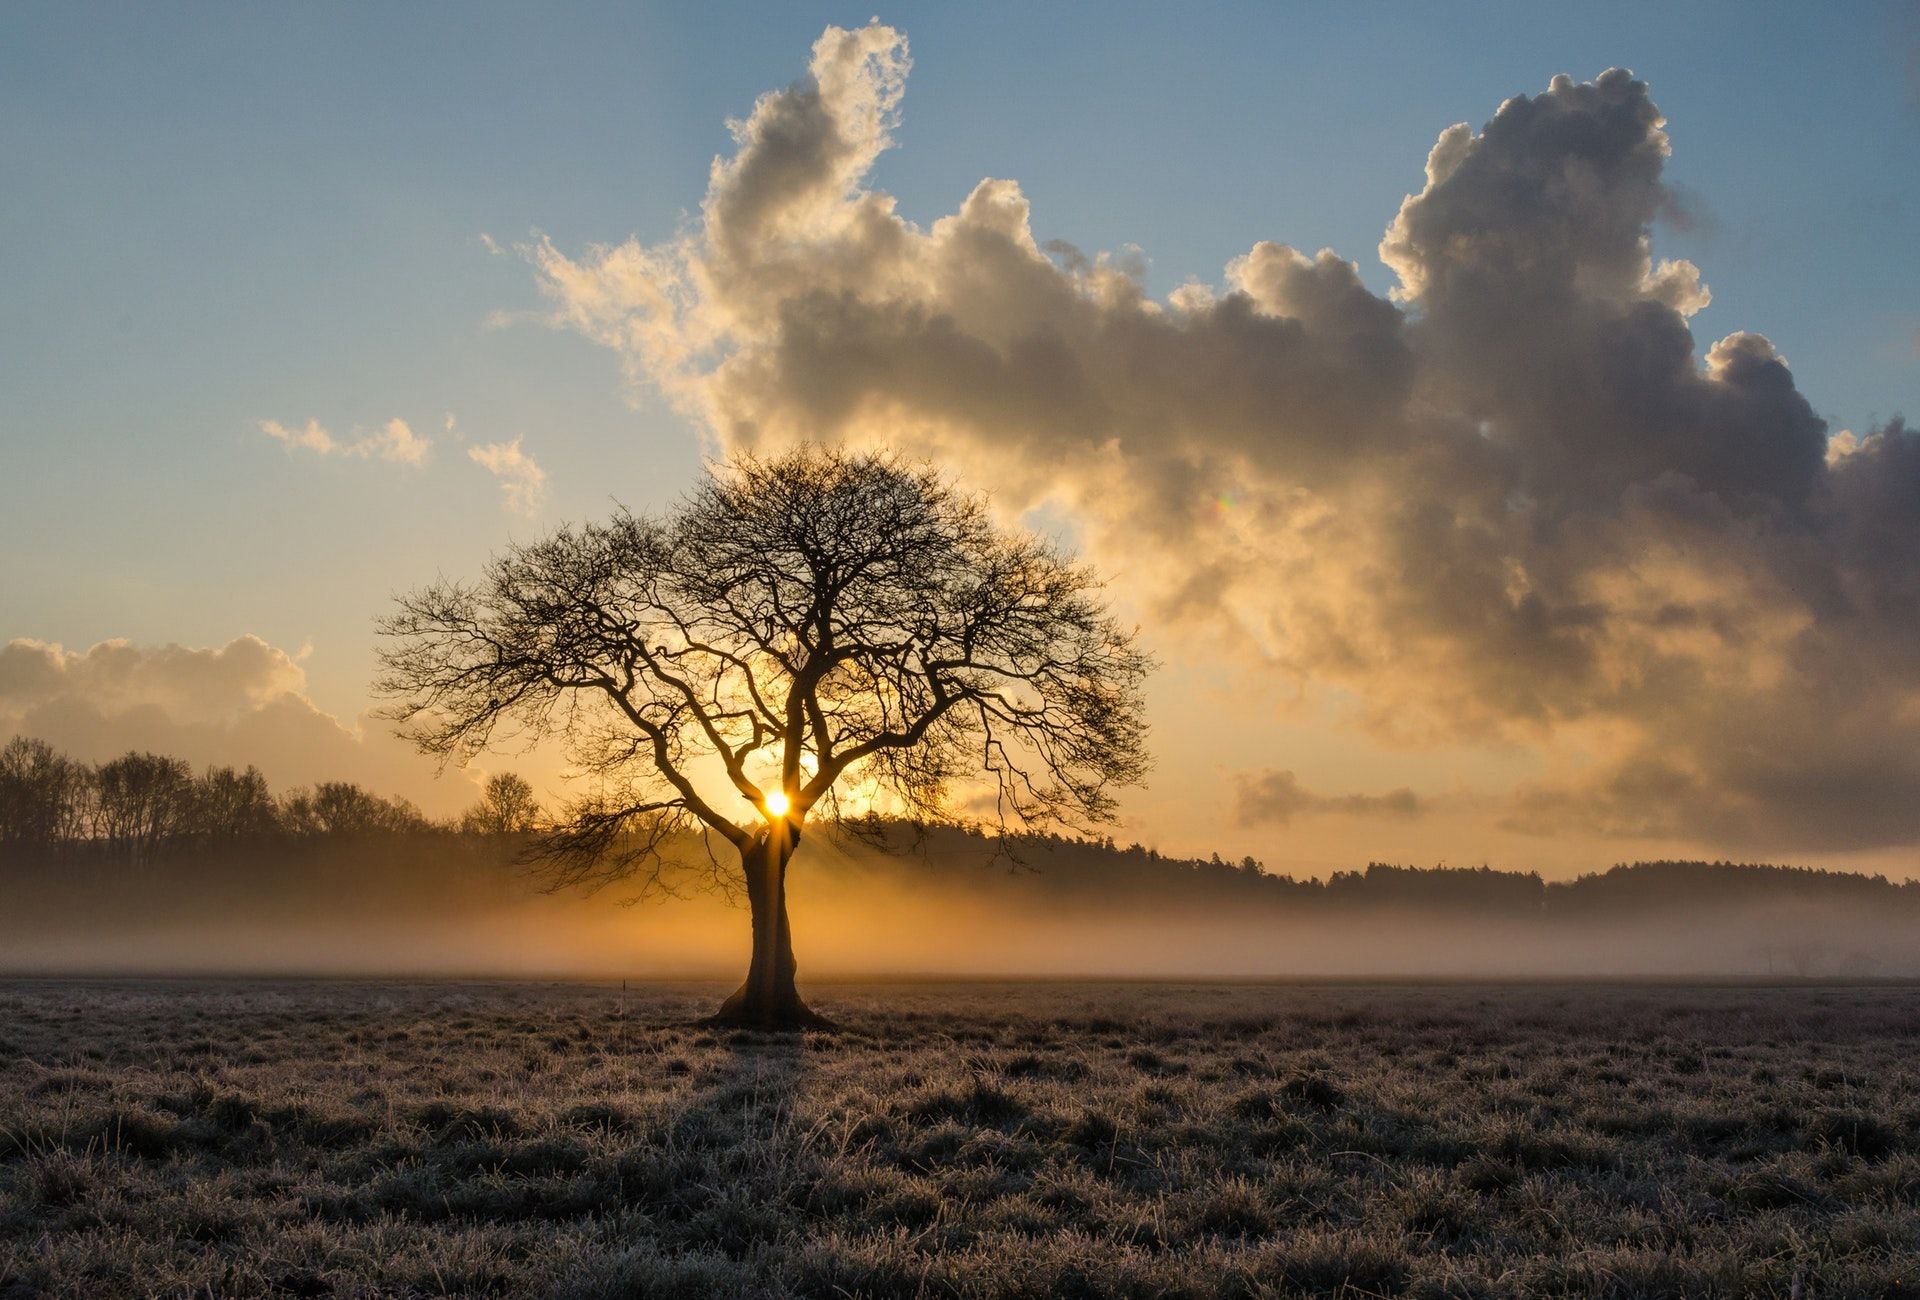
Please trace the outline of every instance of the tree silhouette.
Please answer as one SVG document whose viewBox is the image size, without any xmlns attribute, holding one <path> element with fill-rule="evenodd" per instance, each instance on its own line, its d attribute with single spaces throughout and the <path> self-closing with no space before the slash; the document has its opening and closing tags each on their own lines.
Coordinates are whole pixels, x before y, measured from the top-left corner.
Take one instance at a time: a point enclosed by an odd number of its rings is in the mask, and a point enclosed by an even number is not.
<svg viewBox="0 0 1920 1300">
<path fill-rule="evenodd" d="M 411 802 L 403 798 L 385 798 L 372 793 L 349 781 L 320 782 L 312 791 L 296 790 L 287 797 L 281 811 L 285 827 L 295 835 L 345 837 L 404 834 L 424 830 L 430 824 Z"/>
<path fill-rule="evenodd" d="M 0 844 L 44 850 L 78 840 L 91 811 L 94 777 L 90 769 L 60 754 L 44 741 L 17 735 L 0 749 Z"/>
<path fill-rule="evenodd" d="M 528 833 L 535 828 L 539 815 L 539 804 L 531 784 L 514 772 L 500 772 L 488 778 L 480 800 L 462 817 L 462 828 L 473 833 L 488 835 L 516 835 Z"/>
<path fill-rule="evenodd" d="M 249 766 L 242 772 L 231 767 L 209 768 L 195 785 L 193 825 L 196 832 L 209 841 L 226 842 L 269 835 L 279 828 L 279 812 L 264 775 L 256 767 Z"/>
<path fill-rule="evenodd" d="M 194 783 L 190 767 L 183 760 L 155 754 L 131 752 L 99 767 L 95 774 L 94 832 L 98 838 L 123 850 L 131 861 L 148 862 L 189 824 L 193 812 Z"/>
<path fill-rule="evenodd" d="M 1005 831 L 1111 821 L 1113 786 L 1139 782 L 1147 768 L 1140 687 L 1150 662 L 1106 611 L 1093 574 L 1038 537 L 995 527 L 981 498 L 961 492 L 934 471 L 893 456 L 804 448 L 769 458 L 741 456 L 713 470 L 675 509 L 656 519 L 623 512 L 496 555 L 480 584 L 441 581 L 404 596 L 380 628 L 389 639 L 377 688 L 396 702 L 388 713 L 425 752 L 456 761 L 479 755 L 498 734 L 561 739 L 594 789 L 564 812 L 535 848 L 556 886 L 639 878 L 644 888 L 664 884 L 671 835 L 704 829 L 732 845 L 752 914 L 753 947 L 747 978 L 714 1018 L 720 1023 L 783 1028 L 823 1023 L 799 998 L 786 904 L 787 866 L 810 818 L 883 810 L 925 820 L 966 808 Z"/>
</svg>

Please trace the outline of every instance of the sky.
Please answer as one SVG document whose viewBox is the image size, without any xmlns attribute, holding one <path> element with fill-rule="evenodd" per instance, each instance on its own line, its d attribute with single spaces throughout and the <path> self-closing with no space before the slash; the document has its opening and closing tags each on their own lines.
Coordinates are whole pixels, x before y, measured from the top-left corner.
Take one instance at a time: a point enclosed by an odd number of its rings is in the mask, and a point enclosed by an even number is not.
<svg viewBox="0 0 1920 1300">
<path fill-rule="evenodd" d="M 369 716 L 375 619 L 394 593 L 568 521 L 668 504 L 713 452 L 800 438 L 892 443 L 931 458 L 1087 551 L 1162 663 L 1149 695 L 1158 767 L 1118 836 L 1310 873 L 1379 859 L 1580 871 L 1635 857 L 1725 855 L 1916 873 L 1920 840 L 1920 453 L 1906 424 L 1920 371 L 1920 10 L 1907 6 L 1090 7 L 968 6 L 202 6 L 185 15 L 76 4 L 0 10 L 0 555 L 0 723 L 99 759 L 132 745 L 263 767 L 281 785 L 347 776 L 445 812 L 471 799 L 471 774 L 434 775 Z M 498 758 L 554 784 L 551 756 Z"/>
</svg>

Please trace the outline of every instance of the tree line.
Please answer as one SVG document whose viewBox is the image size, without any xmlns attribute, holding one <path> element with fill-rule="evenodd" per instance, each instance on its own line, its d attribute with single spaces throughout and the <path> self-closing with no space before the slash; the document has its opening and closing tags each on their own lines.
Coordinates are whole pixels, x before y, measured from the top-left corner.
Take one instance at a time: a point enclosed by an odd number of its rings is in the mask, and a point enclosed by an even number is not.
<svg viewBox="0 0 1920 1300">
<path fill-rule="evenodd" d="M 528 781 L 512 772 L 493 775 L 475 804 L 458 817 L 434 820 L 407 799 L 380 796 L 348 781 L 328 781 L 276 795 L 257 767 L 209 766 L 197 773 L 183 758 L 133 750 L 111 761 L 91 765 L 68 757 L 40 739 L 15 737 L 0 748 L 0 850 L 42 854 L 89 850 L 145 862 L 186 847 L 212 847 L 253 841 L 437 834 L 521 835 L 534 830 L 543 813 Z"/>
<path fill-rule="evenodd" d="M 1028 878 L 1028 887 L 1064 898 L 1098 895 L 1110 901 L 1235 899 L 1247 903 L 1435 909 L 1505 916 L 1580 917 L 1794 898 L 1858 903 L 1908 914 L 1920 908 L 1920 881 L 1890 882 L 1884 876 L 1770 864 L 1691 861 L 1637 862 L 1558 881 L 1535 872 L 1474 867 L 1423 867 L 1376 862 L 1317 878 L 1276 873 L 1256 859 L 1168 855 L 1141 843 L 1121 845 L 1111 837 L 1031 832 L 1004 841 L 982 827 L 863 818 L 848 825 L 880 861 L 921 859 L 962 872 L 995 861 Z M 46 859 L 78 852 L 137 864 L 233 847 L 417 838 L 449 842 L 456 836 L 527 837 L 546 826 L 546 814 L 528 781 L 510 771 L 490 777 L 476 803 L 457 817 L 430 818 L 407 799 L 381 796 L 349 781 L 322 782 L 276 794 L 257 767 L 210 766 L 198 771 L 179 758 L 136 751 L 97 765 L 73 760 L 38 739 L 16 738 L 0 747 L 0 855 Z M 706 855 L 691 835 L 677 854 L 695 862 Z"/>
<path fill-rule="evenodd" d="M 1439 865 L 1428 867 L 1373 861 L 1360 868 L 1304 877 L 1272 871 L 1256 858 L 1180 857 L 1137 842 L 1123 846 L 1110 837 L 1037 834 L 1014 837 L 1012 870 L 1028 876 L 1030 888 L 1065 899 L 1097 893 L 1111 900 L 1161 901 L 1217 899 L 1239 905 L 1380 908 L 1525 918 L 1598 919 L 1611 915 L 1783 902 L 1854 904 L 1900 916 L 1920 915 L 1920 878 L 1894 882 L 1882 874 L 1763 863 L 1666 859 L 1615 864 L 1607 869 L 1550 881 L 1537 871 Z M 986 861 L 996 848 L 978 827 L 946 826 L 925 830 L 897 824 L 864 835 L 888 853 L 953 864 Z"/>
</svg>

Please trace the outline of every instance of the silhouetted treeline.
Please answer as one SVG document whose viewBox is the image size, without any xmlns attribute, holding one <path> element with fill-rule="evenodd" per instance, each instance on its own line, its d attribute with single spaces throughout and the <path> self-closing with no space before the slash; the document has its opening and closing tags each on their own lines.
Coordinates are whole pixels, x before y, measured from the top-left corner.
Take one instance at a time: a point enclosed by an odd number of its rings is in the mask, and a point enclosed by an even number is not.
<svg viewBox="0 0 1920 1300">
<path fill-rule="evenodd" d="M 42 741 L 17 736 L 0 749 L 0 851 L 11 857 L 56 859 L 77 854 L 114 856 L 145 864 L 185 850 L 323 838 L 424 836 L 463 833 L 515 834 L 531 829 L 539 813 L 529 785 L 517 776 L 502 773 L 490 779 L 481 800 L 460 819 L 433 820 L 406 799 L 382 797 L 347 781 L 324 782 L 276 796 L 258 768 L 209 767 L 197 774 L 183 759 L 135 751 L 94 766 L 64 756 Z"/>
<path fill-rule="evenodd" d="M 1598 919 L 1621 913 L 1816 901 L 1887 908 L 1920 918 L 1920 881 L 1892 882 L 1883 875 L 1770 864 L 1666 860 L 1631 863 L 1561 881 L 1547 881 L 1537 872 L 1439 866 L 1425 868 L 1377 862 L 1319 879 L 1272 873 L 1251 856 L 1232 863 L 1215 854 L 1207 858 L 1170 857 L 1137 842 L 1123 847 L 1113 840 L 1035 835 L 1017 838 L 1000 857 L 1005 869 L 1032 876 L 1027 887 L 1058 896 L 1097 896 L 1137 902 L 1229 901 L 1241 906 L 1279 905 L 1450 911 L 1484 916 Z M 881 827 L 867 836 L 887 851 L 942 867 L 994 857 L 991 841 L 976 830 L 957 827 L 919 830 Z"/>
<path fill-rule="evenodd" d="M 1030 835 L 1003 840 L 964 825 L 924 827 L 869 819 L 850 837 L 822 826 L 809 834 L 808 871 L 882 874 L 910 886 L 922 871 L 950 884 L 981 884 L 1012 871 L 1022 905 L 1301 911 L 1391 910 L 1495 918 L 1583 919 L 1822 902 L 1920 919 L 1920 882 L 1894 883 L 1879 875 L 1760 864 L 1666 861 L 1626 864 L 1561 882 L 1530 872 L 1369 863 L 1364 869 L 1305 879 L 1269 872 L 1256 859 L 1182 858 L 1107 838 Z M 196 774 L 182 759 L 136 752 L 97 766 L 76 762 L 37 740 L 17 738 L 0 748 L 0 852 L 15 872 L 79 858 L 100 864 L 165 865 L 185 883 L 202 865 L 222 871 L 251 862 L 284 882 L 303 870 L 345 870 L 326 846 L 357 845 L 353 857 L 389 872 L 411 863 L 422 874 L 460 862 L 462 835 L 514 840 L 537 827 L 541 813 L 529 783 L 509 772 L 492 776 L 478 802 L 459 818 L 431 819 L 406 800 L 383 797 L 341 780 L 276 795 L 256 768 L 210 767 Z M 680 856 L 697 863 L 708 856 L 690 836 Z M 491 866 L 512 855 L 495 846 L 483 856 Z"/>
</svg>

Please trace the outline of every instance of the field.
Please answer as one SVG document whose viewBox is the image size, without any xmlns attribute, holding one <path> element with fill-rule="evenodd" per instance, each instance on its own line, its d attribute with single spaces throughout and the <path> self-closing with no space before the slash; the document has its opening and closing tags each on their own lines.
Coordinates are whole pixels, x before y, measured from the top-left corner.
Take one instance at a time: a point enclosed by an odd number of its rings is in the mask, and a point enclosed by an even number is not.
<svg viewBox="0 0 1920 1300">
<path fill-rule="evenodd" d="M 725 990 L 699 985 L 21 981 L 0 985 L 0 1296 L 775 1295 L 1915 1296 L 1920 1286 L 1920 990 L 1904 987 L 825 985 L 811 991 L 845 1031 L 801 1040 L 714 1034 L 690 1023 Z"/>
</svg>

